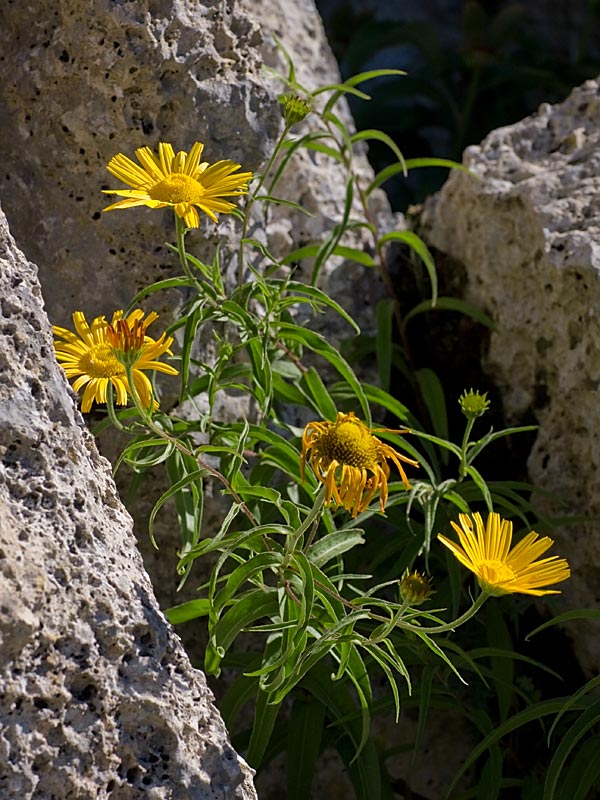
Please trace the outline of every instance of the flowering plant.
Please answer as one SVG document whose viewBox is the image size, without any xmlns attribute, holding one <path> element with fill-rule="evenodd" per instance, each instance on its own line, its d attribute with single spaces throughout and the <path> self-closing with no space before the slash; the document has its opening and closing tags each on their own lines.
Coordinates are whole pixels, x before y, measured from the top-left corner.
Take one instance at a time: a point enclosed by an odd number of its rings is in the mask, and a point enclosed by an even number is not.
<svg viewBox="0 0 600 800">
<path fill-rule="evenodd" d="M 81 311 L 74 314 L 75 333 L 56 326 L 56 353 L 76 391 L 82 390 L 82 411 L 106 403 L 108 423 L 132 437 L 122 457 L 139 471 L 164 463 L 170 485 L 156 503 L 148 524 L 154 544 L 154 520 L 168 499 L 174 499 L 181 536 L 179 571 L 182 586 L 196 563 L 211 563 L 198 597 L 167 610 L 173 624 L 199 619 L 208 631 L 204 670 L 218 677 L 224 665 L 241 670 L 222 701 L 232 731 L 244 701 L 254 697 L 254 718 L 245 756 L 257 768 L 274 745 L 288 696 L 295 700 L 287 724 L 310 731 L 310 743 L 299 751 L 290 748 L 290 799 L 307 797 L 320 748 L 335 745 L 347 765 L 357 797 L 379 798 L 390 775 L 380 763 L 371 724 L 378 700 L 372 676 L 376 668 L 386 680 L 397 721 L 403 704 L 418 696 L 420 722 L 413 746 L 418 749 L 431 702 L 434 671 L 442 685 L 465 686 L 465 675 L 483 676 L 474 659 L 454 641 L 456 630 L 478 613 L 490 597 L 506 594 L 548 594 L 570 575 L 567 561 L 554 555 L 538 561 L 553 542 L 531 531 L 511 549 L 512 525 L 493 509 L 500 508 L 529 528 L 530 507 L 524 492 L 486 482 L 474 464 L 487 447 L 507 435 L 532 428 L 507 429 L 472 439 L 474 427 L 489 405 L 485 395 L 466 391 L 460 401 L 466 422 L 460 446 L 449 439 L 436 376 L 408 370 L 417 402 L 430 414 L 415 415 L 390 392 L 391 354 L 400 347 L 379 332 L 374 347 L 381 385 L 370 384 L 327 337 L 294 314 L 299 307 L 337 315 L 359 332 L 349 313 L 317 285 L 326 261 L 336 255 L 378 270 L 390 295 L 380 306 L 381 319 L 396 320 L 398 339 L 406 345 L 406 328 L 390 272 L 388 243 L 399 242 L 421 259 L 431 285 L 431 296 L 408 312 L 412 317 L 441 305 L 486 321 L 482 312 L 438 295 L 434 258 L 420 238 L 410 231 L 379 232 L 368 214 L 368 195 L 385 179 L 381 174 L 366 188 L 353 171 L 354 146 L 367 136 L 347 132 L 335 109 L 344 92 L 360 96 L 359 83 L 393 71 L 383 69 L 311 93 L 297 84 L 292 71 L 282 78 L 292 92 L 282 95 L 284 129 L 262 174 L 254 176 L 234 161 L 200 162 L 204 147 L 196 141 L 187 153 L 160 142 L 157 155 L 146 145 L 135 151 L 139 165 L 120 152 L 109 161 L 108 171 L 131 188 L 106 190 L 123 198 L 105 208 L 106 212 L 137 207 L 173 210 L 181 276 L 146 287 L 132 300 L 132 308 L 166 288 L 183 291 L 175 322 L 155 340 L 146 333 L 157 313 L 116 311 L 110 323 L 98 316 L 89 326 Z M 274 188 L 293 154 L 304 146 L 342 162 L 348 173 L 345 217 L 326 241 L 309 244 L 277 261 L 262 242 L 247 236 L 254 205 L 280 202 Z M 226 283 L 218 250 L 211 265 L 190 255 L 185 242 L 203 223 L 214 225 L 222 213 L 241 218 L 236 284 Z M 445 560 L 434 534 L 450 526 L 459 534 L 460 546 L 442 533 L 437 539 L 477 578 L 480 590 L 463 613 L 458 608 L 464 577 L 456 564 Z M 216 480 L 230 501 L 217 530 L 204 526 L 203 501 L 206 480 Z M 160 410 L 158 392 L 147 373 L 179 377 L 180 405 L 169 411 Z M 217 397 L 232 390 L 248 399 L 243 420 L 219 419 Z M 359 225 L 372 235 L 372 255 L 346 244 L 343 236 Z M 202 328 L 213 329 L 214 347 L 210 357 L 199 354 L 195 336 Z M 288 265 L 312 259 L 312 281 L 297 281 Z M 310 114 L 316 127 L 299 136 L 290 131 Z M 354 193 L 368 218 L 356 221 L 351 214 Z M 411 166 L 392 142 L 387 142 L 405 171 Z M 474 506 L 488 509 L 486 527 Z M 374 424 L 373 412 L 387 423 Z M 329 97 L 318 110 L 321 93 Z"/>
</svg>

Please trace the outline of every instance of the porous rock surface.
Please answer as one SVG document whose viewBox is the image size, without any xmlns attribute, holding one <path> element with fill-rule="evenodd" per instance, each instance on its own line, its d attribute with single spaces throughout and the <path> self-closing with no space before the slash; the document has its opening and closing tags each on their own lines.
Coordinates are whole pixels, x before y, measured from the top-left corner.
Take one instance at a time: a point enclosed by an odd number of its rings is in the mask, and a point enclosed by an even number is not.
<svg viewBox="0 0 600 800">
<path fill-rule="evenodd" d="M 5 167 L 0 173 L 0 196 L 14 237 L 27 256 L 38 265 L 49 317 L 54 324 L 68 325 L 76 308 L 92 316 L 125 307 L 141 287 L 180 271 L 165 242 L 174 240 L 172 213 L 154 213 L 147 209 L 101 213 L 112 200 L 100 190 L 125 186 L 106 171 L 106 163 L 119 151 L 134 159 L 134 149 L 164 140 L 185 151 L 198 139 L 205 144 L 203 158 L 211 162 L 226 158 L 242 162 L 246 169 L 257 170 L 276 134 L 281 119 L 275 95 L 267 90 L 260 74 L 261 60 L 257 45 L 261 38 L 257 24 L 229 0 L 219 3 L 190 0 L 145 0 L 129 2 L 66 0 L 50 4 L 37 0 L 24 3 L 7 0 L 0 7 L 0 156 Z M 215 243 L 214 226 L 206 225 L 195 239 L 197 254 L 212 257 Z"/>
<path fill-rule="evenodd" d="M 4 800 L 87 800 L 91 798 L 175 800 L 224 800 L 256 797 L 249 768 L 233 750 L 202 674 L 192 668 L 177 638 L 161 613 L 133 537 L 132 521 L 119 500 L 107 463 L 100 455 L 77 410 L 62 371 L 55 361 L 49 323 L 43 308 L 35 267 L 27 261 L 10 236 L 4 214 L 0 214 L 0 797 Z"/>
<path fill-rule="evenodd" d="M 467 148 L 464 161 L 476 178 L 455 171 L 439 194 L 426 207 L 422 231 L 430 243 L 464 265 L 468 274 L 467 300 L 488 312 L 497 326 L 490 339 L 485 367 L 501 391 L 506 413 L 514 422 L 534 416 L 540 427 L 527 466 L 533 483 L 551 494 L 534 498 L 545 514 L 587 516 L 589 520 L 557 528 L 557 551 L 567 557 L 573 569 L 572 579 L 562 585 L 561 604 L 554 608 L 599 607 L 598 565 L 600 561 L 600 324 L 600 83 L 595 79 L 582 84 L 561 105 L 542 105 L 536 114 L 516 124 L 492 132 L 481 145 Z M 582 664 L 592 671 L 600 668 L 600 639 L 589 621 L 570 627 Z"/>
<path fill-rule="evenodd" d="M 37 263 L 49 316 L 54 324 L 68 325 L 76 308 L 92 316 L 126 306 L 141 287 L 179 273 L 177 260 L 164 244 L 175 240 L 172 213 L 140 208 L 102 214 L 102 209 L 117 198 L 101 194 L 102 189 L 125 187 L 105 170 L 107 162 L 119 151 L 133 158 L 135 148 L 165 140 L 186 151 L 196 139 L 205 143 L 203 158 L 211 162 L 224 158 L 240 162 L 244 169 L 259 171 L 284 123 L 277 97 L 285 86 L 262 71 L 265 64 L 286 73 L 286 64 L 273 39 L 275 33 L 295 60 L 299 79 L 310 89 L 340 80 L 313 0 L 250 2 L 246 0 L 145 0 L 117 3 L 101 0 L 92 7 L 83 0 L 63 0 L 54 4 L 33 0 L 26 4 L 8 0 L 0 5 L 0 149 L 0 193 L 13 235 L 27 256 Z M 268 219 L 268 233 L 252 230 L 259 239 L 268 235 L 276 256 L 318 239 L 340 220 L 346 191 L 344 170 L 334 161 L 319 153 L 299 154 L 278 187 L 278 195 L 304 204 L 313 218 L 280 206 Z M 217 227 L 207 219 L 187 239 L 188 250 L 210 261 L 220 240 L 226 266 L 229 240 L 239 237 L 239 222 L 223 216 Z M 353 304 L 365 320 L 363 293 L 358 304 L 349 277 L 367 281 L 373 274 L 351 268 L 351 275 L 337 276 L 332 292 Z M 382 192 L 373 195 L 374 213 L 392 222 Z M 358 230 L 348 245 L 370 246 L 366 232 Z M 179 298 L 156 294 L 153 300 L 168 308 Z M 357 171 L 369 170 L 365 155 L 357 159 Z M 339 113 L 349 121 L 349 114 L 341 102 Z"/>
<path fill-rule="evenodd" d="M 283 87 L 261 73 L 263 62 L 285 72 L 285 63 L 272 35 L 276 34 L 295 59 L 300 80 L 310 88 L 340 80 L 312 0 L 252 3 L 248 0 L 141 0 L 134 2 L 64 0 L 54 3 L 5 1 L 0 6 L 0 193 L 13 235 L 26 256 L 36 263 L 50 322 L 70 327 L 72 311 L 83 310 L 89 318 L 125 307 L 142 286 L 180 273 L 177 260 L 163 243 L 174 240 L 172 213 L 142 209 L 101 213 L 111 199 L 100 190 L 124 187 L 104 169 L 115 152 L 132 156 L 135 148 L 167 140 L 180 150 L 202 140 L 207 161 L 231 157 L 246 169 L 259 170 L 283 124 L 277 96 Z M 130 521 L 120 505 L 107 472 L 71 403 L 59 370 L 51 361 L 51 342 L 44 319 L 45 362 L 31 357 L 30 370 L 46 370 L 36 390 L 60 409 L 59 422 L 29 426 L 26 413 L 33 408 L 29 388 L 23 403 L 13 387 L 9 414 L 36 437 L 23 438 L 12 459 L 29 470 L 30 446 L 51 427 L 53 453 L 44 449 L 33 491 L 16 482 L 5 484 L 11 507 L 50 502 L 42 517 L 55 535 L 30 537 L 26 561 L 21 550 L 4 547 L 6 571 L 17 576 L 8 585 L 11 637 L 21 636 L 22 664 L 6 664 L 8 704 L 20 700 L 21 722 L 12 723 L 2 707 L 0 721 L 8 720 L 0 763 L 14 764 L 7 776 L 16 797 L 105 797 L 184 797 L 253 796 L 248 771 L 229 748 L 200 673 L 193 673 L 152 600 L 152 591 L 131 541 Z M 314 216 L 308 217 L 283 206 L 270 209 L 265 229 L 258 214 L 252 233 L 278 255 L 318 239 L 340 221 L 346 192 L 344 171 L 321 153 L 299 154 L 278 187 L 279 195 L 303 203 Z M 166 509 L 157 522 L 158 554 L 148 544 L 146 517 L 165 487 L 155 475 L 147 474 L 134 513 L 140 546 L 163 608 L 186 598 L 175 595 L 178 534 Z M 321 285 L 368 329 L 380 288 L 374 272 L 333 258 Z M 187 237 L 188 250 L 210 260 L 220 241 L 226 270 L 240 230 L 238 220 L 222 216 L 218 227 L 206 221 Z M 372 194 L 372 213 L 387 231 L 394 223 L 381 192 Z M 181 298 L 176 293 L 153 296 L 153 305 L 166 319 Z M 337 340 L 350 334 L 348 325 L 333 319 L 328 335 Z M 360 248 L 372 246 L 361 228 L 345 244 Z M 27 587 L 28 603 L 14 604 L 16 582 Z M 209 532 L 219 504 L 206 504 L 205 526 Z M 10 305 L 26 289 L 9 286 L 3 295 Z M 355 169 L 373 179 L 364 155 L 358 155 Z M 35 499 L 46 482 L 56 500 Z M 100 744 L 86 739 L 88 719 Z M 6 536 L 19 536 L 5 514 Z M 11 362 L 14 379 L 30 375 Z M 167 407 L 168 382 L 164 381 L 163 407 Z M 38 607 L 47 607 L 41 628 Z M 4 446 L 14 437 L 10 431 L 0 441 Z M 343 101 L 338 111 L 349 122 Z M 59 446 L 57 433 L 70 442 Z"/>
<path fill-rule="evenodd" d="M 259 171 L 284 123 L 277 97 L 284 87 L 263 72 L 263 64 L 286 73 L 286 64 L 274 40 L 276 35 L 294 59 L 299 80 L 310 89 L 340 80 L 313 1 L 252 0 L 138 0 L 119 4 L 102 0 L 91 5 L 83 0 L 63 0 L 53 4 L 31 0 L 26 5 L 8 0 L 0 6 L 0 193 L 12 233 L 24 253 L 37 264 L 49 319 L 55 324 L 70 327 L 72 311 L 83 310 L 89 318 L 126 307 L 136 292 L 155 281 L 180 274 L 177 258 L 164 245 L 174 241 L 173 212 L 141 208 L 101 213 L 103 208 L 117 198 L 101 194 L 102 189 L 124 187 L 105 170 L 109 159 L 119 151 L 133 158 L 135 148 L 168 140 L 178 149 L 188 149 L 196 139 L 205 143 L 204 158 L 211 162 L 226 157 L 240 162 L 244 169 Z M 321 153 L 298 153 L 277 188 L 278 195 L 303 204 L 313 216 L 304 215 L 284 205 L 270 208 L 265 225 L 259 207 L 250 235 L 265 242 L 277 257 L 320 239 L 341 220 L 346 192 L 344 169 Z M 166 487 L 149 474 L 132 510 L 146 564 L 165 607 L 186 598 L 175 595 L 178 535 L 167 512 L 158 516 L 156 533 L 161 549 L 157 554 L 147 543 L 147 513 Z M 373 329 L 373 305 L 382 293 L 375 271 L 333 257 L 320 285 L 368 331 Z M 207 219 L 187 237 L 186 247 L 198 257 L 211 260 L 220 241 L 224 271 L 235 274 L 239 221 L 222 215 L 217 227 Z M 156 333 L 182 297 L 161 291 L 144 304 L 160 312 Z M 387 231 L 395 224 L 382 193 L 371 195 L 373 217 Z M 353 333 L 347 323 L 332 313 L 326 321 L 329 340 L 340 341 Z M 363 227 L 354 231 L 343 243 L 363 250 L 373 246 Z M 177 397 L 177 380 L 161 380 L 163 409 Z M 240 416 L 239 399 L 224 397 L 220 407 L 224 419 Z M 356 169 L 369 182 L 373 177 L 364 154 L 357 154 Z M 111 458 L 117 453 L 113 438 L 101 445 Z M 201 332 L 203 346 L 212 346 L 212 332 Z M 339 103 L 339 114 L 350 122 L 345 103 Z M 301 136 L 312 120 L 294 129 Z M 212 505 L 204 506 L 209 527 Z"/>
</svg>

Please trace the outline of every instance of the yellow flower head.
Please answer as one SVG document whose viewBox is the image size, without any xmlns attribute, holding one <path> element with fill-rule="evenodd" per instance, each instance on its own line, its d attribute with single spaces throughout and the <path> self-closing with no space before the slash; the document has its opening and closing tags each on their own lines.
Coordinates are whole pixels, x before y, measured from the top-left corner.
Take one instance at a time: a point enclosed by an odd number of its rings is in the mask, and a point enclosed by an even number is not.
<svg viewBox="0 0 600 800">
<path fill-rule="evenodd" d="M 497 596 L 510 593 L 520 593 L 539 596 L 561 592 L 554 590 L 539 588 L 567 580 L 570 576 L 570 569 L 566 559 L 555 556 L 538 558 L 553 545 L 553 540 L 547 537 L 541 537 L 533 530 L 511 549 L 512 537 L 512 522 L 503 519 L 495 512 L 488 514 L 487 524 L 485 528 L 480 514 L 459 514 L 460 528 L 455 522 L 451 523 L 458 535 L 462 547 L 440 534 L 437 538 L 447 546 L 459 561 L 476 575 L 479 585 L 484 592 Z"/>
<path fill-rule="evenodd" d="M 197 141 L 188 153 L 181 151 L 176 154 L 171 144 L 160 142 L 157 157 L 147 145 L 134 151 L 141 167 L 121 153 L 113 157 L 107 166 L 108 172 L 133 188 L 118 190 L 102 190 L 108 194 L 114 194 L 127 198 L 109 205 L 104 211 L 143 205 L 152 208 L 172 207 L 188 228 L 199 227 L 200 219 L 197 208 L 217 223 L 217 213 L 230 213 L 235 207 L 234 203 L 222 198 L 247 194 L 249 180 L 253 177 L 251 172 L 235 173 L 241 165 L 229 160 L 222 160 L 211 165 L 200 160 L 204 145 Z"/>
<path fill-rule="evenodd" d="M 146 335 L 146 329 L 159 316 L 152 311 L 144 321 L 144 312 L 139 309 L 124 317 L 124 311 L 115 311 L 110 325 L 103 316 L 96 317 L 89 326 L 84 314 L 79 311 L 73 313 L 73 321 L 78 335 L 67 329 L 53 325 L 53 330 L 58 339 L 54 342 L 57 358 L 69 379 L 75 378 L 73 388 L 77 393 L 85 386 L 80 407 L 84 413 L 90 411 L 93 402 L 105 403 L 109 382 L 114 386 L 117 405 L 126 405 L 131 392 L 123 362 L 129 363 L 132 367 L 135 389 L 144 407 L 156 409 L 159 405 L 154 398 L 151 384 L 143 370 L 154 370 L 173 375 L 177 375 L 177 370 L 156 360 L 165 353 L 171 354 L 170 348 L 173 339 L 162 334 L 157 341 Z"/>
<path fill-rule="evenodd" d="M 338 412 L 336 421 L 312 422 L 305 427 L 302 438 L 301 472 L 303 477 L 306 457 L 310 452 L 309 461 L 317 477 L 326 487 L 326 503 L 334 502 L 343 506 L 355 517 L 368 507 L 376 492 L 380 488 L 380 510 L 384 510 L 388 494 L 387 480 L 391 472 L 386 460 L 391 459 L 397 467 L 407 490 L 411 487 L 402 466 L 401 461 L 417 467 L 418 462 L 399 453 L 373 435 L 373 431 L 351 413 Z M 402 434 L 408 431 L 394 431 Z"/>
</svg>

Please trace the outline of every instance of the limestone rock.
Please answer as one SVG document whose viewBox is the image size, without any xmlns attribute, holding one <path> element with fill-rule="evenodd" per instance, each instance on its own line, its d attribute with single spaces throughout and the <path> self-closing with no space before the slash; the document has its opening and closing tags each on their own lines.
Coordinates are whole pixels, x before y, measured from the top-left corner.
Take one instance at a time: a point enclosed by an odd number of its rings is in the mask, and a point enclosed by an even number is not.
<svg viewBox="0 0 600 800">
<path fill-rule="evenodd" d="M 192 668 L 179 641 L 161 613 L 135 543 L 131 519 L 120 502 L 106 461 L 100 457 L 68 390 L 64 375 L 54 358 L 51 331 L 43 307 L 35 267 L 25 259 L 10 236 L 4 215 L 0 215 L 0 532 L 0 796 L 6 800 L 92 797 L 217 800 L 256 798 L 249 767 L 234 752 L 203 675 Z"/>
<path fill-rule="evenodd" d="M 491 336 L 486 368 L 502 392 L 507 416 L 516 421 L 533 412 L 540 427 L 527 467 L 533 481 L 552 496 L 536 499 L 541 510 L 550 515 L 586 515 L 589 520 L 560 528 L 558 550 L 573 565 L 573 578 L 562 586 L 562 608 L 597 607 L 600 599 L 596 567 L 600 560 L 600 532 L 597 520 L 600 514 L 600 328 L 598 324 L 600 301 L 600 82 L 587 81 L 558 106 L 542 105 L 536 114 L 516 124 L 493 132 L 479 146 L 467 148 L 464 161 L 476 178 L 455 172 L 424 213 L 424 234 L 433 245 L 463 264 L 468 272 L 467 300 L 488 311 L 498 328 Z M 571 628 L 582 663 L 591 670 L 600 667 L 600 637 L 592 635 L 589 623 Z"/>
<path fill-rule="evenodd" d="M 174 240 L 172 214 L 143 208 L 102 214 L 102 209 L 112 201 L 101 189 L 124 187 L 105 170 L 109 159 L 119 151 L 133 158 L 135 148 L 168 140 L 178 149 L 188 149 L 196 139 L 205 143 L 204 157 L 211 162 L 225 157 L 241 162 L 245 169 L 259 170 L 283 124 L 277 97 L 283 86 L 262 73 L 263 62 L 285 72 L 285 63 L 272 38 L 275 32 L 295 58 L 299 76 L 310 88 L 340 79 L 312 0 L 287 5 L 283 0 L 260 3 L 200 0 L 144 0 L 132 4 L 95 3 L 93 12 L 84 0 L 65 0 L 55 7 L 36 0 L 24 8 L 8 1 L 0 9 L 0 157 L 6 168 L 0 172 L 0 192 L 13 235 L 27 256 L 38 265 L 49 317 L 54 324 L 68 325 L 76 308 L 92 316 L 126 306 L 141 287 L 179 272 L 177 261 L 163 243 Z M 315 217 L 300 216 L 281 206 L 269 220 L 269 235 L 277 255 L 319 238 L 338 222 L 344 205 L 345 185 L 341 167 L 321 154 L 301 155 L 279 188 L 281 195 L 303 203 Z M 216 228 L 208 219 L 197 233 L 188 237 L 189 248 L 199 257 L 212 259 L 216 243 L 221 240 L 226 259 L 228 241 L 239 236 L 239 223 L 225 216 Z M 334 288 L 354 302 L 358 294 L 348 288 L 353 280 L 372 282 L 373 275 L 362 270 L 336 275 Z M 374 214 L 385 215 L 386 225 L 392 221 L 381 192 L 373 194 Z M 364 232 L 358 231 L 351 246 L 370 246 Z M 176 304 L 178 297 L 161 295 L 162 311 Z M 369 170 L 364 155 L 356 162 L 359 170 Z M 341 115 L 351 119 L 341 103 Z"/>
<path fill-rule="evenodd" d="M 133 4 L 95 3 L 93 13 L 83 0 L 63 0 L 57 7 L 35 0 L 27 8 L 8 2 L 0 6 L 0 158 L 7 169 L 0 171 L 0 193 L 13 235 L 24 253 L 38 265 L 48 316 L 54 324 L 70 327 L 73 310 L 83 310 L 89 318 L 127 306 L 136 292 L 154 281 L 180 274 L 177 260 L 163 243 L 174 240 L 172 213 L 143 208 L 101 213 L 111 199 L 100 191 L 121 185 L 106 172 L 107 161 L 118 151 L 133 157 L 134 148 L 167 140 L 186 150 L 194 140 L 204 141 L 206 159 L 235 158 L 247 169 L 259 170 L 283 124 L 277 98 L 283 86 L 262 73 L 263 63 L 285 73 L 285 62 L 273 39 L 276 34 L 293 57 L 301 81 L 309 87 L 340 81 L 313 0 L 302 0 L 289 6 L 282 0 L 213 3 L 207 0 L 142 0 Z M 259 214 L 251 232 L 278 256 L 322 238 L 342 217 L 346 189 L 343 169 L 321 153 L 301 153 L 278 185 L 278 195 L 303 203 L 314 216 L 299 214 L 282 205 L 269 211 L 266 228 Z M 373 330 L 373 305 L 382 294 L 375 272 L 335 257 L 323 276 L 322 286 L 351 313 L 366 331 Z M 165 487 L 151 487 L 151 478 L 133 511 L 140 542 L 155 585 L 161 587 L 164 606 L 183 600 L 175 596 L 176 532 L 170 523 L 156 533 L 162 549 L 158 555 L 148 546 L 146 514 Z M 187 246 L 197 257 L 212 259 L 217 241 L 227 268 L 241 230 L 237 220 L 223 216 L 217 227 L 207 221 L 187 238 Z M 372 194 L 372 215 L 386 231 L 395 225 L 382 192 Z M 152 296 L 152 307 L 163 315 L 160 326 L 181 300 L 177 293 Z M 352 334 L 349 325 L 334 314 L 327 318 L 328 337 L 338 342 Z M 365 229 L 358 229 L 344 244 L 362 249 L 373 248 Z M 164 381 L 163 408 L 176 399 L 176 381 Z M 357 155 L 356 168 L 367 182 L 373 178 L 364 154 Z M 339 103 L 340 115 L 351 122 L 344 102 Z M 208 331 L 201 346 L 208 347 L 213 339 Z"/>
<path fill-rule="evenodd" d="M 246 169 L 257 169 L 278 130 L 280 115 L 274 93 L 268 91 L 260 74 L 261 58 L 256 44 L 262 39 L 256 23 L 233 2 L 216 3 L 181 0 L 144 0 L 134 3 L 95 3 L 91 12 L 89 2 L 67 0 L 58 4 L 30 2 L 25 10 L 20 3 L 3 3 L 0 12 L 0 155 L 6 167 L 0 174 L 0 192 L 12 232 L 23 251 L 38 265 L 49 316 L 54 324 L 67 325 L 75 308 L 93 316 L 126 306 L 140 288 L 177 270 L 177 263 L 163 243 L 174 240 L 172 215 L 141 209 L 133 212 L 100 213 L 111 200 L 100 190 L 124 187 L 105 170 L 109 159 L 120 151 L 133 158 L 135 148 L 165 140 L 186 151 L 196 139 L 205 143 L 204 158 L 212 162 L 225 158 L 241 161 Z M 196 239 L 199 256 L 214 251 L 214 226 L 209 225 Z"/>
</svg>

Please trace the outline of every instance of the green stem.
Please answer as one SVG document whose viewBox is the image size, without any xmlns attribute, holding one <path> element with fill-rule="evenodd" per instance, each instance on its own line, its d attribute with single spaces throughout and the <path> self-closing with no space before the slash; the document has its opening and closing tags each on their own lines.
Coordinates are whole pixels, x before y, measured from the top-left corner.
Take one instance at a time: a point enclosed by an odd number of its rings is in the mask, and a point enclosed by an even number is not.
<svg viewBox="0 0 600 800">
<path fill-rule="evenodd" d="M 313 507 L 296 531 L 287 538 L 285 546 L 285 553 L 282 565 L 282 569 L 287 568 L 290 560 L 297 548 L 299 542 L 307 530 L 313 525 L 318 524 L 324 503 L 326 490 L 323 484 L 315 497 Z"/>
<path fill-rule="evenodd" d="M 461 480 L 467 475 L 467 454 L 468 444 L 475 420 L 476 419 L 468 418 L 461 446 L 461 458 L 459 468 L 459 476 Z"/>
<path fill-rule="evenodd" d="M 240 243 L 238 253 L 238 286 L 242 287 L 244 279 L 244 240 L 246 236 L 250 218 L 250 212 L 256 200 L 256 196 L 263 185 L 278 155 L 289 132 L 291 125 L 287 124 L 275 145 L 273 151 L 265 168 L 259 178 L 256 186 L 253 190 L 252 195 L 249 195 L 245 206 L 242 230 L 240 238 Z"/>
<path fill-rule="evenodd" d="M 134 384 L 133 375 L 133 366 L 125 364 L 129 390 L 135 406 L 144 424 L 159 437 L 171 443 L 180 452 L 195 459 L 198 466 L 221 482 L 227 489 L 251 523 L 256 526 L 259 524 L 257 520 L 223 474 L 203 460 L 200 456 L 185 445 L 181 441 L 164 430 L 155 423 L 150 412 L 142 404 Z"/>
<path fill-rule="evenodd" d="M 186 230 L 183 220 L 175 213 L 176 228 L 177 248 L 181 266 L 186 277 L 195 285 L 197 285 L 197 281 L 192 273 L 186 256 L 185 239 Z"/>
<path fill-rule="evenodd" d="M 447 624 L 433 627 L 415 626 L 408 623 L 399 622 L 398 625 L 401 629 L 428 634 L 439 634 L 453 631 L 458 627 L 462 625 L 474 616 L 478 612 L 485 602 L 491 595 L 483 591 L 477 598 L 469 609 L 462 615 L 455 620 Z"/>
<path fill-rule="evenodd" d="M 409 602 L 405 600 L 389 621 L 378 627 L 369 638 L 369 642 L 377 643 L 385 639 L 393 629 L 397 626 L 405 612 L 409 607 Z"/>
</svg>

